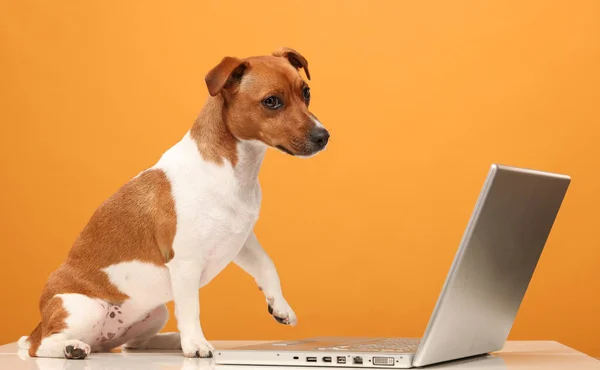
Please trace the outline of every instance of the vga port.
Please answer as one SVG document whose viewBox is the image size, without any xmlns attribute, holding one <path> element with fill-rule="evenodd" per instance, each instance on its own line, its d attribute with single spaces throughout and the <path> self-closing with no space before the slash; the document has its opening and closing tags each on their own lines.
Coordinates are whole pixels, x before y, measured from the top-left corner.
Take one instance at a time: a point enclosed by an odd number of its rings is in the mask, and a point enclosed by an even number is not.
<svg viewBox="0 0 600 370">
<path fill-rule="evenodd" d="M 373 365 L 382 366 L 394 366 L 394 363 L 395 361 L 393 357 L 373 357 L 372 361 Z"/>
</svg>

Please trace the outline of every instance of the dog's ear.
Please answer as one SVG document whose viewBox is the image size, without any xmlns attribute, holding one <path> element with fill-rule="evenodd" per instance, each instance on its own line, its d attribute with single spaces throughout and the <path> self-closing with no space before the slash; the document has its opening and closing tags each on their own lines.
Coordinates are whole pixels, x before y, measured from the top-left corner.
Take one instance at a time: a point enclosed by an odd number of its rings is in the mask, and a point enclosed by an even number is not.
<svg viewBox="0 0 600 370">
<path fill-rule="evenodd" d="M 286 59 L 297 69 L 303 68 L 309 81 L 310 79 L 310 75 L 306 58 L 296 51 L 290 48 L 283 47 L 273 53 L 274 56 L 287 58 Z"/>
<path fill-rule="evenodd" d="M 205 77 L 205 81 L 210 95 L 215 96 L 220 93 L 223 89 L 227 89 L 239 83 L 242 78 L 244 73 L 248 66 L 248 62 L 234 57 L 225 57 L 219 64 L 209 71 Z"/>
</svg>

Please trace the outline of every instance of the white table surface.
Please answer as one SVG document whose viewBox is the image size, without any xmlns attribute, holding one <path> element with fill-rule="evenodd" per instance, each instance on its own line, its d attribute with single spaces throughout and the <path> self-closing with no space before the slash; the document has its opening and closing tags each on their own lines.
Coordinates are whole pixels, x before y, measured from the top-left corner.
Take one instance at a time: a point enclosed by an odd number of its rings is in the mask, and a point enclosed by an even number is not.
<svg viewBox="0 0 600 370">
<path fill-rule="evenodd" d="M 0 347 L 0 370 L 7 370 L 114 370 L 122 369 L 143 370 L 170 370 L 181 369 L 190 370 L 194 369 L 211 370 L 273 370 L 277 367 L 243 366 L 218 366 L 210 359 L 185 359 L 180 351 L 134 351 L 126 352 L 116 351 L 109 353 L 92 353 L 86 360 L 74 360 L 43 358 L 30 358 L 25 351 L 19 351 L 15 342 Z M 442 365 L 427 367 L 437 369 L 482 369 L 486 370 L 515 369 L 542 369 L 546 370 L 561 369 L 575 369 L 579 370 L 600 369 L 600 361 L 578 351 L 554 341 L 508 341 L 503 350 L 486 357 L 473 360 L 452 362 Z M 234 346 L 261 343 L 253 341 L 215 341 L 211 342 L 216 349 L 226 349 Z M 312 369 L 307 367 L 294 369 Z"/>
</svg>

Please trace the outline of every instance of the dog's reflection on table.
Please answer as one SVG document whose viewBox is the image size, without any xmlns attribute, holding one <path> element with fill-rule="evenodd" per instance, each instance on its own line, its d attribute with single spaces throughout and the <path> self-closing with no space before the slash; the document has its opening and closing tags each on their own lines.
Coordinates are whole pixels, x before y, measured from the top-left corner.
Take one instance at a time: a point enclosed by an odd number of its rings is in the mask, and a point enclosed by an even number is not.
<svg viewBox="0 0 600 370">
<path fill-rule="evenodd" d="M 73 360 L 53 358 L 35 358 L 29 357 L 25 351 L 19 351 L 18 355 L 21 360 L 30 364 L 31 370 L 133 370 L 214 370 L 216 366 L 213 359 L 189 358 L 184 357 L 181 351 L 158 351 L 154 350 L 150 351 L 146 350 L 134 351 L 135 350 L 121 351 L 116 350 L 115 353 L 94 353 L 86 359 L 80 360 Z"/>
<path fill-rule="evenodd" d="M 50 358 L 30 358 L 25 352 L 19 351 L 19 358 L 24 361 L 30 363 L 32 370 L 119 370 L 123 369 L 134 370 L 242 370 L 273 370 L 274 366 L 258 366 L 216 365 L 213 359 L 185 358 L 180 351 L 142 351 L 129 350 L 116 353 L 94 353 L 85 360 L 73 360 Z M 501 357 L 490 355 L 473 358 L 425 367 L 428 369 L 451 369 L 455 370 L 470 369 L 501 370 L 507 369 L 505 362 Z M 287 370 L 306 369 L 308 367 L 282 367 Z"/>
</svg>

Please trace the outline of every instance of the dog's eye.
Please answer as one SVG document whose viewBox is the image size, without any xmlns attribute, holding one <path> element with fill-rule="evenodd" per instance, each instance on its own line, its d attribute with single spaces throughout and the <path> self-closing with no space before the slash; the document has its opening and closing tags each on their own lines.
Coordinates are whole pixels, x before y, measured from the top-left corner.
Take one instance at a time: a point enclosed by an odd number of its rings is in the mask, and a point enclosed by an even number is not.
<svg viewBox="0 0 600 370">
<path fill-rule="evenodd" d="M 277 109 L 281 107 L 282 106 L 282 102 L 281 101 L 278 97 L 274 96 L 270 96 L 263 100 L 263 105 L 268 108 L 271 109 Z"/>
<path fill-rule="evenodd" d="M 303 96 L 307 105 L 310 101 L 310 88 L 308 87 L 304 87 L 303 92 Z"/>
</svg>

